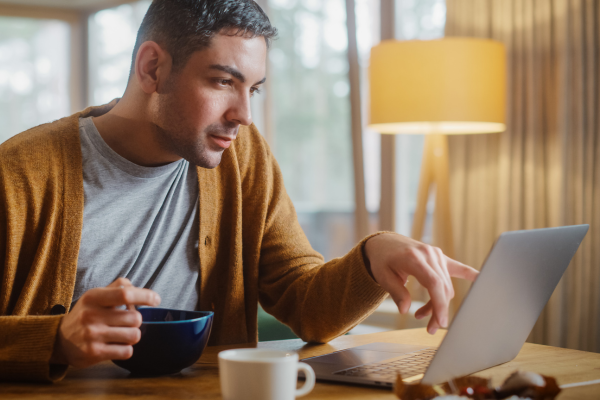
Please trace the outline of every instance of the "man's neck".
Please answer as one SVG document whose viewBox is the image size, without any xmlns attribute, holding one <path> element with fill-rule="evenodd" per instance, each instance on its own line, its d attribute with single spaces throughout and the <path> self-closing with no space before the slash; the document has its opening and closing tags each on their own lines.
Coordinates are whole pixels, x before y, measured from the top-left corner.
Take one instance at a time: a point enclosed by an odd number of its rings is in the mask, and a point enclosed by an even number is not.
<svg viewBox="0 0 600 400">
<path fill-rule="evenodd" d="M 148 119 L 145 107 L 139 105 L 124 96 L 108 113 L 93 118 L 94 124 L 103 139 L 117 154 L 138 165 L 150 167 L 165 165 L 180 160 L 180 157 L 168 151 L 157 127 Z"/>
</svg>

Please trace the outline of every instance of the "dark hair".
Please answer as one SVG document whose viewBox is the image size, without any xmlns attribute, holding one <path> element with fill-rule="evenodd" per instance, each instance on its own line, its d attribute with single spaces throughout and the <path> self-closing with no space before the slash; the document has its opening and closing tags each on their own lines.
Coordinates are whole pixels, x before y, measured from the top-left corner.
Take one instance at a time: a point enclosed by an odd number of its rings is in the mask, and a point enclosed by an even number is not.
<svg viewBox="0 0 600 400">
<path fill-rule="evenodd" d="M 136 56 L 140 46 L 146 41 L 153 41 L 157 43 L 173 57 L 173 70 L 176 71 L 184 66 L 193 52 L 200 50 L 209 46 L 212 38 L 224 29 L 233 29 L 228 35 L 242 35 L 250 38 L 260 36 L 264 37 L 268 47 L 271 40 L 277 36 L 277 30 L 271 25 L 267 16 L 257 3 L 252 0 L 154 0 L 145 15 L 138 32 L 132 58 L 132 63 L 130 76 L 134 74 Z"/>
</svg>

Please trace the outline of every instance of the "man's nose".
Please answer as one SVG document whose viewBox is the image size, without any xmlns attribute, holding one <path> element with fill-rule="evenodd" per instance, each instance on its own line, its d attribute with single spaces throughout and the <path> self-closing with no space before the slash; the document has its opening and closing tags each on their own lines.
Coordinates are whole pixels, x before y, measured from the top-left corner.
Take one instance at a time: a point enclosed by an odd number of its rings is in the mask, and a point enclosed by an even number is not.
<svg viewBox="0 0 600 400">
<path fill-rule="evenodd" d="M 252 119 L 250 101 L 250 94 L 241 94 L 237 96 L 228 113 L 227 118 L 229 120 L 240 124 L 241 125 L 248 125 L 252 124 Z"/>
</svg>

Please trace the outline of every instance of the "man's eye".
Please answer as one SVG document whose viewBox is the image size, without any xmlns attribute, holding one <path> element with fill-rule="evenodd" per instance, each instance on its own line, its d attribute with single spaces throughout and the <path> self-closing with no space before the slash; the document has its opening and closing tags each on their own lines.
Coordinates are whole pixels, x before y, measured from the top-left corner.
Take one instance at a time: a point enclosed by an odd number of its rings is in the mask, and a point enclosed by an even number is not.
<svg viewBox="0 0 600 400">
<path fill-rule="evenodd" d="M 252 96 L 256 94 L 260 94 L 261 93 L 260 89 L 256 87 L 252 87 L 250 90 L 250 95 Z"/>
<path fill-rule="evenodd" d="M 231 86 L 233 82 L 231 81 L 233 80 L 225 79 L 217 79 L 216 82 L 221 85 L 226 86 Z"/>
</svg>

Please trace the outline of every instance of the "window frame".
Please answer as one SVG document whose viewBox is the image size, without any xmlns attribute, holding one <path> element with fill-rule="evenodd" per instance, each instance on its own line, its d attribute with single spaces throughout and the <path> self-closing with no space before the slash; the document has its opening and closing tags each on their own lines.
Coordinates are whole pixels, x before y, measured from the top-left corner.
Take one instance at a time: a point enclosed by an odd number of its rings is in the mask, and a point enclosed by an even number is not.
<svg viewBox="0 0 600 400">
<path fill-rule="evenodd" d="M 125 4 L 134 3 L 138 0 L 108 0 L 107 4 L 76 8 L 54 7 L 0 3 L 0 16 L 7 17 L 42 19 L 46 20 L 50 19 L 63 21 L 69 24 L 70 29 L 69 50 L 70 58 L 69 99 L 71 114 L 85 109 L 89 104 L 89 58 L 88 31 L 89 25 L 88 21 L 90 16 L 97 12 Z"/>
</svg>

